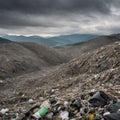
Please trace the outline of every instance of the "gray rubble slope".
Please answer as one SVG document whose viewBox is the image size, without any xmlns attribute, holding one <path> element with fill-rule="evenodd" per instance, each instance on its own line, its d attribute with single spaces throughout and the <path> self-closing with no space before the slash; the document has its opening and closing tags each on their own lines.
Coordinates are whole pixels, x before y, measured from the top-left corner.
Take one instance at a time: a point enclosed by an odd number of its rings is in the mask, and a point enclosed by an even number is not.
<svg viewBox="0 0 120 120">
<path fill-rule="evenodd" d="M 89 52 L 86 53 L 81 55 L 80 57 L 72 59 L 71 61 L 67 63 L 60 66 L 58 70 L 57 70 L 53 73 L 50 75 L 54 78 L 57 78 L 58 79 L 70 77 L 79 75 L 80 74 L 85 74 L 83 73 L 90 74 L 97 74 L 104 71 L 109 69 L 113 69 L 120 66 L 120 42 L 116 42 L 116 43 L 111 44 L 100 48 L 96 50 Z"/>
<path fill-rule="evenodd" d="M 32 107 L 27 101 L 32 98 L 34 100 L 35 104 L 39 104 L 44 100 L 48 98 L 55 97 L 65 100 L 67 99 L 79 97 L 82 94 L 86 94 L 92 91 L 97 91 L 101 90 L 104 91 L 111 96 L 113 96 L 120 99 L 120 87 L 119 89 L 120 83 L 120 42 L 117 42 L 110 45 L 105 46 L 91 52 L 83 54 L 77 58 L 74 59 L 67 63 L 65 63 L 55 68 L 54 70 L 50 71 L 44 75 L 41 75 L 39 72 L 37 73 L 28 74 L 20 76 L 15 77 L 11 83 L 9 84 L 4 85 L 4 89 L 1 89 L 0 94 L 3 98 L 0 101 L 1 108 L 5 107 L 9 108 L 12 113 L 16 113 L 17 112 L 21 116 L 23 115 L 24 111 L 26 111 Z M 6 95 L 5 99 L 3 96 L 6 94 Z"/>
<path fill-rule="evenodd" d="M 69 46 L 67 46 L 63 48 L 59 49 L 60 51 L 70 55 L 74 58 L 77 57 L 82 54 L 86 52 L 88 52 L 99 48 L 106 45 L 111 44 L 117 41 L 120 41 L 120 34 L 112 34 L 114 35 L 104 36 L 98 37 L 94 39 L 92 39 L 88 41 L 76 44 Z"/>
<path fill-rule="evenodd" d="M 69 62 L 58 67 L 53 71 L 49 73 L 45 76 L 36 80 L 36 82 L 34 82 L 34 86 L 36 87 L 30 86 L 28 85 L 30 89 L 37 88 L 36 92 L 37 91 L 45 91 L 46 89 L 49 90 L 52 88 L 58 88 L 62 90 L 65 95 L 64 90 L 65 92 L 68 88 L 71 92 L 75 89 L 76 86 L 80 91 L 82 85 L 83 87 L 84 85 L 84 91 L 89 89 L 89 90 L 94 88 L 99 90 L 104 88 L 105 86 L 106 88 L 106 84 L 112 84 L 112 86 L 120 85 L 120 42 L 117 42 L 110 45 L 105 46 L 91 52 L 83 54 L 79 57 L 74 59 Z M 109 91 L 110 86 L 108 86 L 107 88 Z"/>
<path fill-rule="evenodd" d="M 68 59 L 65 55 L 61 54 L 52 48 L 46 47 L 48 46 L 38 45 L 34 43 L 20 43 L 22 44 L 16 43 L 3 43 L 5 44 L 0 44 L 0 78 L 4 78 L 11 77 L 15 75 L 20 75 L 20 74 L 32 71 L 35 71 L 43 69 L 45 67 L 47 67 L 57 65 L 65 62 L 69 60 Z"/>
<path fill-rule="evenodd" d="M 42 73 L 42 76 L 39 72 L 37 73 L 33 73 L 31 76 L 30 74 L 21 76 L 15 78 L 14 83 L 14 84 L 11 83 L 11 87 L 13 86 L 13 91 L 15 88 L 16 92 L 22 92 L 27 94 L 31 94 L 36 96 L 39 94 L 44 94 L 42 93 L 50 90 L 53 88 L 58 88 L 61 90 L 68 90 L 66 89 L 75 90 L 73 89 L 77 86 L 79 88 L 78 84 L 82 85 L 86 83 L 90 84 L 89 83 L 90 80 L 92 84 L 93 83 L 94 83 L 93 87 L 96 88 L 97 84 L 99 86 L 105 83 L 111 83 L 114 85 L 120 84 L 120 43 L 118 42 L 119 43 L 114 43 L 110 45 L 102 47 L 96 50 L 92 51 L 88 53 L 83 54 L 79 57 L 74 59 L 67 63 L 61 64 L 63 65 L 58 66 L 52 70 L 47 73 L 47 72 Z M 86 85 L 86 89 L 88 89 L 91 87 L 87 87 Z M 17 85 L 17 90 L 16 88 Z"/>
</svg>

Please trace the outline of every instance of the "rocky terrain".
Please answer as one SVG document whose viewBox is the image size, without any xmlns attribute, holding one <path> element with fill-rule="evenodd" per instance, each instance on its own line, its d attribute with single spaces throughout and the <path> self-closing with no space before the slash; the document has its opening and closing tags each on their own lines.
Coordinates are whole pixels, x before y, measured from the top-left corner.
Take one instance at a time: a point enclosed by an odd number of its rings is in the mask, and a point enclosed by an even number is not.
<svg viewBox="0 0 120 120">
<path fill-rule="evenodd" d="M 105 45 L 107 45 L 117 41 L 120 41 L 120 34 L 112 34 L 114 35 L 104 36 L 98 37 L 90 40 L 86 42 L 82 42 L 77 44 L 71 45 L 73 46 L 69 45 L 61 49 L 60 50 L 64 52 L 65 50 L 66 54 L 70 54 L 73 58 L 76 57 L 77 57 L 81 54 L 87 52 L 97 49 Z"/>
<path fill-rule="evenodd" d="M 52 48 L 46 47 L 48 46 L 38 45 L 34 43 L 18 43 L 12 42 L 10 43 L 6 43 L 0 44 L 0 78 L 3 79 L 11 77 L 20 74 L 18 75 L 25 73 L 34 71 L 41 70 L 46 67 L 54 66 L 68 61 L 69 59 L 68 57 L 63 54 L 59 53 L 59 52 Z"/>
<path fill-rule="evenodd" d="M 86 52 L 71 60 L 70 59 L 70 58 L 65 55 L 67 57 L 60 56 L 60 60 L 57 53 L 52 53 L 57 56 L 57 60 L 52 59 L 52 55 L 48 56 L 49 59 L 51 59 L 49 63 L 46 57 L 44 57 L 48 65 L 51 65 L 51 60 L 53 64 L 51 67 L 46 67 L 46 69 L 39 70 L 26 73 L 27 74 L 22 74 L 12 77 L 8 79 L 8 78 L 3 81 L 1 78 L 0 83 L 0 98 L 1 96 L 0 103 L 0 109 L 4 108 L 8 108 L 7 114 L 3 115 L 0 115 L 1 120 L 16 120 L 12 117 L 17 115 L 18 119 L 22 120 L 23 117 L 25 112 L 27 111 L 35 105 L 39 105 L 45 100 L 51 98 L 56 98 L 64 101 L 70 99 L 76 98 L 82 95 L 86 95 L 90 93 L 90 92 L 101 91 L 101 90 L 107 93 L 108 95 L 113 97 L 120 100 L 120 48 L 120 43 L 118 37 L 114 40 L 118 42 L 109 42 L 105 44 L 111 43 L 112 44 L 102 46 L 102 42 L 101 44 L 98 48 L 90 51 L 86 51 Z M 39 51 L 36 51 L 36 47 L 38 50 L 38 45 L 29 43 L 22 43 L 20 44 L 15 44 L 17 48 L 22 47 L 20 48 L 24 50 L 21 55 L 20 53 L 21 51 L 17 52 L 18 50 L 10 47 L 10 49 L 14 50 L 18 56 L 23 55 L 23 59 L 25 56 L 25 52 L 23 52 L 27 49 L 28 50 L 26 58 L 31 57 L 30 58 L 26 60 L 32 59 L 32 60 L 36 58 L 36 53 L 41 59 L 41 48 L 39 48 Z M 34 56 L 30 57 L 31 56 L 31 50 Z M 35 64 L 38 65 L 38 61 L 35 61 Z M 44 52 L 49 52 L 45 49 L 44 48 Z M 24 64 L 19 65 L 24 67 Z M 39 60 L 39 65 L 40 63 L 44 66 Z M 35 68 L 32 65 L 31 68 Z M 31 105 L 30 101 L 31 99 L 32 103 Z M 65 64 L 66 61 L 70 61 L 66 63 Z M 60 63 L 64 63 L 62 64 L 60 66 Z M 1 54 L 3 54 L 3 52 L 0 53 Z M 61 61 L 63 62 L 59 62 L 59 60 Z M 59 119 L 55 119 L 53 120 L 57 120 Z M 4 48 L 6 45 L 5 43 Z"/>
</svg>

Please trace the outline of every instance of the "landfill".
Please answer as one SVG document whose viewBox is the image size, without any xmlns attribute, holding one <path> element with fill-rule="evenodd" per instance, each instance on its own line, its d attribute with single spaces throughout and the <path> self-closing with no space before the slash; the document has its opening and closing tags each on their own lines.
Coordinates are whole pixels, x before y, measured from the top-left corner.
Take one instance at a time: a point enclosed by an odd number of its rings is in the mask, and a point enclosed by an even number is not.
<svg viewBox="0 0 120 120">
<path fill-rule="evenodd" d="M 54 71 L 43 77 L 36 79 L 30 81 L 29 84 L 28 95 L 22 87 L 20 88 L 25 92 L 19 92 L 15 94 L 15 96 L 9 97 L 5 99 L 0 100 L 0 120 L 120 120 L 120 43 L 114 43 L 116 44 L 106 47 L 105 47 L 91 53 L 83 55 L 80 58 L 74 59 L 68 64 L 64 64 L 59 67 Z M 24 89 L 27 89 L 26 85 Z M 13 92 L 17 92 L 11 90 Z"/>
<path fill-rule="evenodd" d="M 92 90 L 95 92 L 90 92 L 87 94 L 82 94 L 78 96 L 74 97 L 65 98 L 54 96 L 53 98 L 52 96 L 48 99 L 41 100 L 44 101 L 40 103 L 35 105 L 34 104 L 32 99 L 31 99 L 27 101 L 32 101 L 32 103 L 30 102 L 26 104 L 33 104 L 29 110 L 28 110 L 20 116 L 19 117 L 18 113 L 13 114 L 13 116 L 9 111 L 9 109 L 5 108 L 0 111 L 0 117 L 3 119 L 0 119 L 1 120 L 9 119 L 6 116 L 10 116 L 9 117 L 10 120 L 120 120 L 120 99 L 113 97 L 103 91 L 96 91 Z M 11 114 L 11 116 L 9 115 Z"/>
</svg>

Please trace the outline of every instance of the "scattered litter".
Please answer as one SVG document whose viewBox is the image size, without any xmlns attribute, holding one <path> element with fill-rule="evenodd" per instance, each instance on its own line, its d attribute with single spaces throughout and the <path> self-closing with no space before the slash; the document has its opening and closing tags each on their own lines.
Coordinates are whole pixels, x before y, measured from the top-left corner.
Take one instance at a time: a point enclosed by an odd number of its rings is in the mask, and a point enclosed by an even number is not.
<svg viewBox="0 0 120 120">
<path fill-rule="evenodd" d="M 104 92 L 100 91 L 98 92 L 91 97 L 93 98 L 90 98 L 89 102 L 95 107 L 103 106 L 107 104 L 110 99 L 109 98 Z"/>
<path fill-rule="evenodd" d="M 110 113 L 112 114 L 107 114 L 109 115 L 104 116 L 105 120 L 120 120 L 120 113 Z"/>
<path fill-rule="evenodd" d="M 0 113 L 3 114 L 7 113 L 9 110 L 8 108 L 4 108 L 2 109 L 1 109 Z"/>
<path fill-rule="evenodd" d="M 34 118 L 38 119 L 45 116 L 48 112 L 51 107 L 49 100 L 47 100 L 43 102 L 40 107 L 39 111 L 36 112 L 33 116 Z"/>
<path fill-rule="evenodd" d="M 67 111 L 64 111 L 60 112 L 60 118 L 62 118 L 62 120 L 69 120 L 69 112 Z"/>
<path fill-rule="evenodd" d="M 54 97 L 50 97 L 50 99 L 47 99 L 38 105 L 36 105 L 32 107 L 28 111 L 24 113 L 24 116 L 19 120 L 120 120 L 120 103 L 119 99 L 114 98 L 109 96 L 109 95 L 102 91 L 90 91 L 89 93 L 80 95 L 73 98 L 67 98 Z M 20 118 L 19 113 L 15 113 L 17 114 L 14 114 L 11 120 L 17 120 Z M 6 114 L 9 110 L 6 108 L 0 111 L 1 114 Z M 29 105 L 33 105 L 33 99 L 29 99 L 28 101 Z"/>
<path fill-rule="evenodd" d="M 94 120 L 95 116 L 94 114 L 89 114 L 88 119 L 89 120 Z"/>
<path fill-rule="evenodd" d="M 29 99 L 28 102 L 30 104 L 34 103 L 34 100 L 33 99 Z"/>
<path fill-rule="evenodd" d="M 112 104 L 107 107 L 107 110 L 111 112 L 112 113 L 116 113 L 120 108 L 120 102 L 117 103 L 113 104 Z"/>
<path fill-rule="evenodd" d="M 110 112 L 106 112 L 102 115 L 105 116 L 110 114 Z"/>
</svg>

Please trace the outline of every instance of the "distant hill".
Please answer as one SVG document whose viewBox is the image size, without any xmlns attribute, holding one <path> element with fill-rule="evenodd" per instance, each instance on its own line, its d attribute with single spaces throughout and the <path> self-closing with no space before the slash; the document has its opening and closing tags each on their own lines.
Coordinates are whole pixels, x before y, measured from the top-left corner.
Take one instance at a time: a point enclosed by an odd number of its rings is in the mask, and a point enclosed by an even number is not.
<svg viewBox="0 0 120 120">
<path fill-rule="evenodd" d="M 68 61 L 68 57 L 67 57 L 62 54 L 61 54 L 54 49 L 52 48 L 34 43 L 16 43 L 12 42 L 14 43 L 4 44 L 0 44 L 0 78 L 12 77 L 12 76 L 33 71 L 35 71 L 43 69 L 44 67 L 48 67 L 58 65 L 62 63 L 64 63 Z"/>
<path fill-rule="evenodd" d="M 38 36 L 32 36 L 26 37 L 28 36 L 24 36 L 20 35 L 22 36 L 10 35 L 5 35 L 7 36 L 3 36 L 3 37 L 12 41 L 21 42 L 29 42 L 41 44 L 51 46 L 56 46 L 57 42 L 53 41 L 51 41 L 48 39 Z"/>
<path fill-rule="evenodd" d="M 3 36 L 3 37 L 12 41 L 23 42 L 32 42 L 45 45 L 56 47 L 61 46 L 65 46 L 65 45 L 78 43 L 92 39 L 97 37 L 99 35 L 85 34 L 73 34 L 71 35 L 64 35 L 53 37 L 48 37 L 46 38 L 38 36 L 28 36 L 30 37 L 24 36 L 9 35 Z"/>
<path fill-rule="evenodd" d="M 88 52 L 92 50 L 97 49 L 100 47 L 113 43 L 117 41 L 120 41 L 120 34 L 114 34 L 112 35 L 106 36 L 102 36 L 92 39 L 88 41 L 83 42 L 74 44 L 72 45 L 68 45 L 60 49 L 59 50 L 64 53 L 68 54 L 74 57 L 76 57 L 82 54 L 83 53 Z"/>
<path fill-rule="evenodd" d="M 90 40 L 91 39 L 98 37 L 100 35 L 92 34 L 73 34 L 69 35 L 64 35 L 53 37 L 48 38 L 51 40 L 57 41 L 55 42 L 57 42 L 59 43 L 55 46 L 63 46 L 68 45 L 72 44 L 70 45 L 74 44 L 79 43 Z"/>
<path fill-rule="evenodd" d="M 0 43 L 10 43 L 11 41 L 7 39 L 0 37 Z"/>
</svg>

